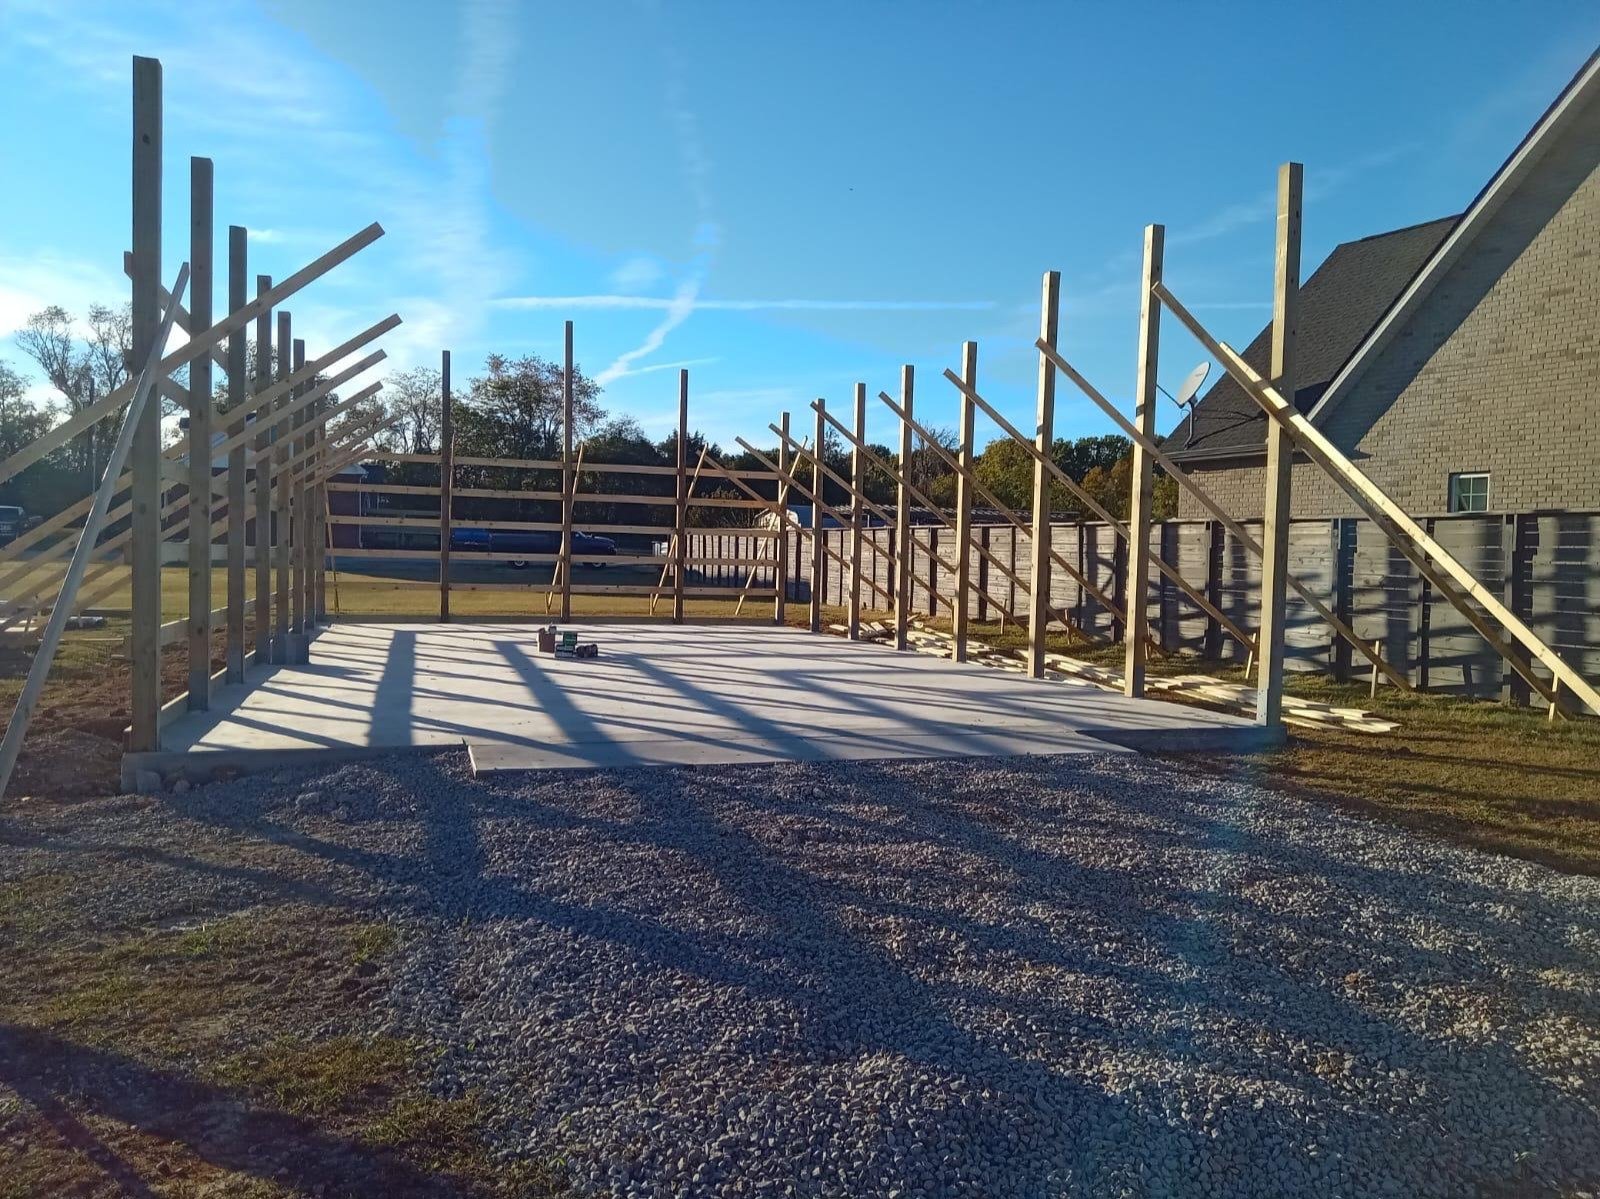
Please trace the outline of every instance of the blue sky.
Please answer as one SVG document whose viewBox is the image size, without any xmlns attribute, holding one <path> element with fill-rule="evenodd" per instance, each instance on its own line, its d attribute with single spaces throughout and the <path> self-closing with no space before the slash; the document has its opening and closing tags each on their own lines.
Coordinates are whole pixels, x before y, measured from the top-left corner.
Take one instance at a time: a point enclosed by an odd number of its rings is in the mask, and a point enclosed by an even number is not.
<svg viewBox="0 0 1600 1199">
<path fill-rule="evenodd" d="M 562 319 L 575 319 L 579 362 L 606 385 L 606 403 L 661 436 L 675 424 L 677 366 L 691 369 L 691 424 L 728 445 L 740 433 L 761 444 L 781 408 L 800 423 L 813 396 L 845 407 L 856 379 L 893 392 L 902 361 L 917 366 L 919 416 L 952 426 L 957 394 L 940 376 L 967 337 L 980 342 L 980 389 L 1022 426 L 1031 422 L 1041 272 L 1063 271 L 1063 351 L 1111 397 L 1125 401 L 1134 375 L 1138 261 L 1144 223 L 1167 224 L 1167 280 L 1221 337 L 1245 343 L 1270 313 L 1275 168 L 1290 157 L 1306 163 L 1306 273 L 1338 242 L 1461 210 L 1600 39 L 1600 8 L 1588 3 L 1098 4 L 513 2 L 211 0 L 207 4 L 0 0 L 0 356 L 21 365 L 9 335 L 34 307 L 126 298 L 119 260 L 128 238 L 130 55 L 161 57 L 166 81 L 166 254 L 170 278 L 187 246 L 187 156 L 214 158 L 220 262 L 227 223 L 252 229 L 252 270 L 282 276 L 375 218 L 389 234 L 289 305 L 312 355 L 394 310 L 407 322 L 385 342 L 395 367 L 434 362 L 449 347 L 462 378 L 490 351 L 559 356 Z M 1110 429 L 1088 401 L 1061 390 L 1056 431 L 1071 437 Z M 1173 389 L 1201 354 L 1169 320 L 1164 333 L 1161 380 Z M 870 431 L 887 441 L 893 417 L 874 402 Z"/>
</svg>

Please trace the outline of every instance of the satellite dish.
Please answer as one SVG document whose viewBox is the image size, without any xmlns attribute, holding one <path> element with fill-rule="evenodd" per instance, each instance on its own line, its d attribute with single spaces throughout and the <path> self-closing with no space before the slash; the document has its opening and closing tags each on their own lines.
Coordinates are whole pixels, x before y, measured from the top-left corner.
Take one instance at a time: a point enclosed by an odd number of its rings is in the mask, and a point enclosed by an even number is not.
<svg viewBox="0 0 1600 1199">
<path fill-rule="evenodd" d="M 1184 448 L 1188 448 L 1192 442 L 1194 434 L 1193 417 L 1193 401 L 1209 375 L 1210 365 L 1209 361 L 1202 361 L 1188 374 L 1176 395 L 1166 392 L 1165 388 L 1160 388 L 1174 403 L 1186 412 L 1189 426 Z"/>
<path fill-rule="evenodd" d="M 1174 402 L 1181 407 L 1185 407 L 1189 405 L 1198 393 L 1209 375 L 1210 365 L 1209 361 L 1201 361 L 1189 374 L 1185 379 L 1179 391 L 1173 398 Z"/>
</svg>

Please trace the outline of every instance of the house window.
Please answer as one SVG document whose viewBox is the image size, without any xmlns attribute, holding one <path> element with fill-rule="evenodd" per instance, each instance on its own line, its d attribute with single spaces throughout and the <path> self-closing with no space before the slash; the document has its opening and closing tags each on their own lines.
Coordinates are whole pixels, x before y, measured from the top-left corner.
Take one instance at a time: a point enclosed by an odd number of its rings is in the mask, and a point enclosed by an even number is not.
<svg viewBox="0 0 1600 1199">
<path fill-rule="evenodd" d="M 1454 473 L 1449 478 L 1449 511 L 1453 513 L 1468 512 L 1483 512 L 1488 510 L 1490 476 L 1488 472 Z"/>
</svg>

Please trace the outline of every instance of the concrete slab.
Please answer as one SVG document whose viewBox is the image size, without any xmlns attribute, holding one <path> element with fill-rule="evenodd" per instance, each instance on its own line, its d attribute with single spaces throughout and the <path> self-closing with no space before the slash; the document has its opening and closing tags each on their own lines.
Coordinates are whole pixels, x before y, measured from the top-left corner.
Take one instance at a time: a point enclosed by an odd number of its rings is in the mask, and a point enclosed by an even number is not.
<svg viewBox="0 0 1600 1199">
<path fill-rule="evenodd" d="M 511 623 L 459 625 L 335 625 L 312 642 L 307 664 L 275 666 L 254 686 L 220 688 L 210 712 L 185 716 L 165 730 L 163 754 L 130 756 L 125 768 L 179 769 L 200 778 L 221 766 L 249 769 L 293 762 L 467 746 L 479 772 L 536 769 L 1199 748 L 1248 749 L 1263 744 L 1263 733 L 1244 719 L 1154 700 L 1132 701 L 1089 686 L 1047 681 L 797 630 L 746 625 L 686 626 L 599 623 L 567 625 L 601 646 L 597 660 L 558 659 L 537 653 L 534 626 Z"/>
</svg>

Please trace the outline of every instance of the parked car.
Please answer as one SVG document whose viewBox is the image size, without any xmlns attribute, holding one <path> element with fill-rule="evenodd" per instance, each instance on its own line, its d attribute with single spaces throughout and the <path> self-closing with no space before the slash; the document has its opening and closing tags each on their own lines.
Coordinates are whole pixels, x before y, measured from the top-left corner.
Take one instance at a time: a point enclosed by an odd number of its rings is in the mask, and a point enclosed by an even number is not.
<svg viewBox="0 0 1600 1199">
<path fill-rule="evenodd" d="M 504 554 L 528 554 L 529 558 L 511 558 L 508 563 L 515 569 L 525 569 L 533 555 L 556 554 L 560 552 L 560 533 L 552 530 L 488 530 L 456 527 L 451 533 L 451 549 L 467 552 L 490 552 Z M 572 550 L 574 557 L 586 566 L 603 567 L 606 563 L 594 560 L 617 554 L 615 540 L 574 530 L 572 534 Z"/>
<path fill-rule="evenodd" d="M 0 506 L 0 544 L 9 543 L 28 529 L 35 527 L 42 522 L 42 518 L 28 515 L 24 509 L 18 506 Z"/>
</svg>

